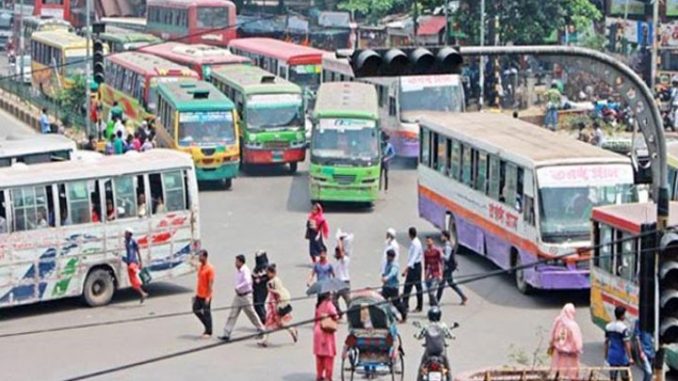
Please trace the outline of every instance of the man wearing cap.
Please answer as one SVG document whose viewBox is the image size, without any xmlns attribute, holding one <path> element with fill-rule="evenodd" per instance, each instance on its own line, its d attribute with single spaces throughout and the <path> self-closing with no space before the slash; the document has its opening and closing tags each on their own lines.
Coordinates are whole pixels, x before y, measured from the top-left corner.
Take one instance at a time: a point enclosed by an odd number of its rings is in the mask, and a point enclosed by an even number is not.
<svg viewBox="0 0 678 381">
<path fill-rule="evenodd" d="M 386 267 L 387 261 L 387 254 L 389 250 L 393 250 L 395 254 L 394 261 L 398 264 L 399 252 L 399 245 L 396 239 L 396 232 L 394 228 L 388 228 L 386 232 L 386 238 L 381 267 L 381 273 L 383 273 Z"/>
<path fill-rule="evenodd" d="M 126 255 L 123 260 L 127 265 L 129 281 L 133 289 L 135 289 L 140 295 L 140 301 L 142 304 L 149 295 L 142 288 L 142 283 L 139 274 L 142 267 L 142 261 L 137 241 L 133 237 L 133 230 L 130 228 L 125 228 L 125 245 Z"/>
<path fill-rule="evenodd" d="M 265 329 L 256 312 L 253 306 L 253 282 L 250 269 L 245 264 L 246 260 L 243 254 L 236 256 L 235 263 L 236 270 L 235 281 L 235 295 L 230 309 L 230 313 L 222 335 L 218 338 L 225 341 L 230 341 L 230 336 L 240 313 L 243 310 L 251 322 L 263 336 Z"/>
</svg>

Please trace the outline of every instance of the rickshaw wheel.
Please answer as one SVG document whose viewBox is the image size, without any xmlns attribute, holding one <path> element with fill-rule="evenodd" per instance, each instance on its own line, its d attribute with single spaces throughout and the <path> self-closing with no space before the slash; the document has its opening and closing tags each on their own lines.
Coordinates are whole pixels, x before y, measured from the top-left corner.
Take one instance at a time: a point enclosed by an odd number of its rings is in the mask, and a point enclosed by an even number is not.
<svg viewBox="0 0 678 381">
<path fill-rule="evenodd" d="M 354 349 L 347 349 L 347 353 L 342 357 L 341 372 L 341 380 L 346 381 L 346 372 L 350 370 L 350 376 L 349 381 L 353 381 L 356 368 L 355 365 L 355 359 L 352 359 L 351 356 L 354 355 Z"/>
<path fill-rule="evenodd" d="M 392 381 L 400 380 L 398 381 L 404 381 L 405 368 L 404 365 L 404 355 L 403 351 L 399 349 L 397 357 L 392 362 L 390 366 L 391 375 Z"/>
</svg>

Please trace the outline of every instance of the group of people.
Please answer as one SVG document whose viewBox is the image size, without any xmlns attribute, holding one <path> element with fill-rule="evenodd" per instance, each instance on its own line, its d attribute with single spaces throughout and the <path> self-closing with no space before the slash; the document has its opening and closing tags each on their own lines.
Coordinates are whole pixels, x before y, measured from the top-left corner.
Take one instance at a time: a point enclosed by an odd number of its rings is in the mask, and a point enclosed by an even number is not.
<svg viewBox="0 0 678 381">
<path fill-rule="evenodd" d="M 634 364 L 633 349 L 634 346 L 641 362 L 640 367 L 643 372 L 643 381 L 652 381 L 652 365 L 655 356 L 653 339 L 651 334 L 642 330 L 638 319 L 635 323 L 633 330 L 626 324 L 626 308 L 622 306 L 617 306 L 614 311 L 614 320 L 605 326 L 605 357 L 606 365 L 612 368 L 628 367 Z M 575 319 L 576 311 L 573 304 L 569 303 L 563 307 L 561 312 L 555 319 L 551 329 L 548 353 L 551 357 L 551 368 L 553 372 L 558 372 L 560 379 L 567 380 L 579 379 L 580 358 L 583 352 L 583 341 L 581 331 Z M 610 372 L 610 379 L 614 381 L 620 379 L 624 381 L 628 380 L 628 373 L 613 368 Z"/>
<path fill-rule="evenodd" d="M 104 123 L 101 113 L 102 106 L 100 102 L 93 102 L 91 120 L 97 125 L 99 133 L 99 139 L 104 139 L 106 143 L 104 151 L 105 155 L 116 155 L 123 154 L 129 151 L 136 151 L 140 152 L 147 151 L 155 147 L 155 129 L 153 125 L 146 121 L 142 122 L 134 133 L 130 133 L 127 128 L 127 122 L 122 108 L 116 101 L 112 106 L 108 117 L 108 121 Z M 86 148 L 92 150 L 96 150 L 96 144 L 97 140 L 94 135 L 90 135 Z"/>
<path fill-rule="evenodd" d="M 578 134 L 577 139 L 583 142 L 591 144 L 595 146 L 601 147 L 605 141 L 605 135 L 600 123 L 594 121 L 590 130 L 585 123 L 581 122 L 578 125 Z"/>
</svg>

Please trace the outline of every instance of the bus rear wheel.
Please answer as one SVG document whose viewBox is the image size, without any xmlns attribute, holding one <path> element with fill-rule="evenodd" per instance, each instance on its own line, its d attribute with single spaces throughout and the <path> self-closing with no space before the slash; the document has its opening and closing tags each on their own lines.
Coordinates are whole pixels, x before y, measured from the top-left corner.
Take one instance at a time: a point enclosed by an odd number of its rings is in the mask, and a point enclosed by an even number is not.
<svg viewBox="0 0 678 381">
<path fill-rule="evenodd" d="M 514 272 L 516 286 L 519 291 L 523 294 L 527 295 L 532 292 L 532 288 L 527 282 L 525 278 L 525 272 L 523 268 L 517 268 L 522 266 L 522 262 L 518 253 L 514 253 L 515 258 L 512 262 L 516 268 Z"/>
<path fill-rule="evenodd" d="M 298 167 L 298 163 L 296 162 L 293 162 L 289 163 L 290 172 L 293 174 L 297 172 Z"/>
<path fill-rule="evenodd" d="M 115 283 L 113 277 L 109 271 L 104 269 L 95 269 L 89 273 L 86 279 L 83 292 L 83 297 L 85 301 L 89 306 L 94 307 L 102 306 L 108 304 L 112 299 L 115 289 Z"/>
</svg>

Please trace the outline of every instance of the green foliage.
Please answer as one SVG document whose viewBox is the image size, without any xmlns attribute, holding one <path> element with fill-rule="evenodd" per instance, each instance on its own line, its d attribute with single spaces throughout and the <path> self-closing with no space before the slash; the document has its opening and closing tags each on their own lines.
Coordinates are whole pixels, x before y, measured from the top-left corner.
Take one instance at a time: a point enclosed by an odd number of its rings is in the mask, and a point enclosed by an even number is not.
<svg viewBox="0 0 678 381">
<path fill-rule="evenodd" d="M 489 31 L 495 29 L 494 25 L 495 17 L 498 21 L 498 28 L 493 32 L 498 33 L 502 44 L 510 42 L 518 45 L 525 44 L 541 44 L 556 31 L 563 31 L 567 25 L 574 25 L 577 30 L 582 31 L 588 28 L 591 22 L 602 19 L 602 13 L 588 0 L 486 0 L 486 42 L 489 42 Z M 458 11 L 454 16 L 454 23 L 469 37 L 467 44 L 479 44 L 480 14 L 480 0 L 462 0 Z"/>
<path fill-rule="evenodd" d="M 526 367 L 533 368 L 542 367 L 548 364 L 548 358 L 546 354 L 549 338 L 548 339 L 549 331 L 539 325 L 536 330 L 535 335 L 538 339 L 538 343 L 534 350 L 531 353 L 524 349 L 513 344 L 509 345 L 509 352 L 508 356 L 509 362 L 513 365 L 520 365 Z"/>
<path fill-rule="evenodd" d="M 79 75 L 74 77 L 73 78 L 73 84 L 68 88 L 61 88 L 56 94 L 56 102 L 61 106 L 62 120 L 66 126 L 69 124 L 71 119 L 75 119 L 75 115 L 82 112 L 82 108 L 86 99 L 86 81 L 84 76 Z"/>
<path fill-rule="evenodd" d="M 361 14 L 367 17 L 369 23 L 376 23 L 379 19 L 403 9 L 410 3 L 410 1 L 404 0 L 342 0 L 338 5 L 339 9 Z"/>
</svg>

